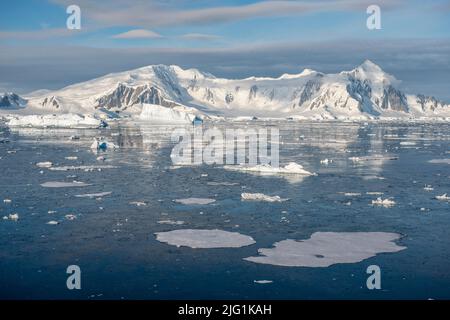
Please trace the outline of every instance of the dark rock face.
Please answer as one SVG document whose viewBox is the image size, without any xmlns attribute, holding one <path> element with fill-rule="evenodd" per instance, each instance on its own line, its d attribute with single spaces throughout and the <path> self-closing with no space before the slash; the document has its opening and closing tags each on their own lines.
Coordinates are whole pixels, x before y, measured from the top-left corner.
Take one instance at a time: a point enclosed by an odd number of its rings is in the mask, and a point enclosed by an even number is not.
<svg viewBox="0 0 450 320">
<path fill-rule="evenodd" d="M 228 104 L 232 103 L 234 99 L 234 97 L 232 93 L 227 93 L 225 97 L 225 102 Z"/>
<path fill-rule="evenodd" d="M 153 86 L 145 85 L 134 87 L 130 87 L 120 83 L 114 91 L 98 99 L 97 98 L 97 103 L 96 108 L 100 108 L 111 109 L 113 108 L 125 110 L 125 109 L 134 105 L 144 103 L 162 105 L 162 106 L 171 107 L 175 105 L 174 103 L 163 98 L 159 89 Z"/>
<path fill-rule="evenodd" d="M 258 87 L 255 85 L 254 85 L 250 88 L 249 93 L 249 101 L 257 97 L 256 96 L 256 95 L 258 91 Z"/>
<path fill-rule="evenodd" d="M 307 81 L 301 93 L 299 101 L 299 106 L 308 101 L 310 101 L 313 95 L 320 90 L 321 85 L 320 81 L 312 80 L 308 80 L 310 81 Z"/>
<path fill-rule="evenodd" d="M 400 91 L 391 86 L 386 87 L 384 91 L 381 104 L 381 108 L 384 109 L 390 109 L 395 111 L 399 111 L 408 112 L 408 106 L 406 96 Z"/>
<path fill-rule="evenodd" d="M 47 97 L 42 101 L 41 105 L 45 107 L 49 108 L 48 107 L 56 109 L 58 109 L 60 108 L 60 104 L 58 100 L 55 96 L 50 96 L 52 97 Z"/>
<path fill-rule="evenodd" d="M 14 93 L 7 93 L 2 96 L 0 96 L 0 108 L 5 108 L 18 107 L 26 103 L 26 100 L 25 100 L 18 95 Z"/>
<path fill-rule="evenodd" d="M 436 98 L 430 96 L 426 96 L 421 94 L 418 94 L 416 100 L 419 105 L 421 105 L 422 111 L 428 111 L 427 109 L 428 107 L 431 111 L 435 111 L 438 107 L 442 107 L 444 104 L 436 99 Z"/>
</svg>

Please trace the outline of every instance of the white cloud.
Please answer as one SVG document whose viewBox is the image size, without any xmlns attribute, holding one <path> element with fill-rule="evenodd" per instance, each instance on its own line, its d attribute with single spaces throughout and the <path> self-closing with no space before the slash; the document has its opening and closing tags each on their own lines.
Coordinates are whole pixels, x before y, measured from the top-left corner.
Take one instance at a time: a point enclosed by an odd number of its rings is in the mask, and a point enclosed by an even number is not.
<svg viewBox="0 0 450 320">
<path fill-rule="evenodd" d="M 179 37 L 186 40 L 194 40 L 207 41 L 211 41 L 216 40 L 222 38 L 219 36 L 210 34 L 194 33 L 190 33 L 182 35 Z"/>
<path fill-rule="evenodd" d="M 142 29 L 134 29 L 136 30 L 132 30 L 112 36 L 112 38 L 117 39 L 158 39 L 162 38 L 162 36 L 154 31 Z"/>
</svg>

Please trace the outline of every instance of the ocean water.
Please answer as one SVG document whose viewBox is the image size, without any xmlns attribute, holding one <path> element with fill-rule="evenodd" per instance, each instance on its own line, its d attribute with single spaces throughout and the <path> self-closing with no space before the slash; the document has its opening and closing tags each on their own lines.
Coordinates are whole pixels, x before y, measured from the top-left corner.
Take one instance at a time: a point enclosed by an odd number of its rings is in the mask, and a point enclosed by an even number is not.
<svg viewBox="0 0 450 320">
<path fill-rule="evenodd" d="M 280 132 L 280 163 L 296 162 L 318 175 L 303 178 L 277 175 L 266 176 L 225 170 L 220 165 L 209 165 L 174 167 L 169 156 L 174 145 L 170 138 L 173 126 L 147 126 L 123 123 L 108 129 L 94 130 L 33 129 L 0 129 L 0 217 L 18 212 L 19 221 L 0 220 L 0 298 L 5 299 L 394 299 L 450 299 L 450 202 L 435 200 L 436 196 L 450 192 L 450 164 L 428 162 L 450 158 L 450 124 L 318 123 L 265 123 L 254 121 L 248 123 L 219 123 L 212 125 L 222 130 L 226 128 L 278 128 Z M 390 232 L 402 235 L 396 243 L 407 248 L 396 253 L 382 253 L 357 263 L 334 264 L 328 267 L 288 267 L 245 261 L 245 257 L 258 256 L 258 248 L 271 248 L 275 242 L 288 239 L 306 240 L 314 233 L 325 232 Z M 256 243 L 245 247 L 205 249 L 173 246 L 156 240 L 155 232 L 188 229 L 219 229 L 251 236 Z M 284 202 L 241 201 L 241 192 L 262 193 L 291 199 Z M 52 171 L 35 165 L 50 160 L 54 166 L 112 166 L 101 170 Z M 66 267 L 77 264 L 81 269 L 81 290 L 68 290 Z M 375 264 L 381 269 L 381 290 L 368 290 L 366 268 Z M 93 138 L 103 136 L 120 148 L 98 153 L 90 149 Z M 47 188 L 40 186 L 46 181 L 83 181 L 89 186 L 68 188 Z M 173 200 L 191 197 L 216 199 L 214 203 L 203 205 L 184 205 Z M 378 197 L 391 198 L 396 204 L 391 207 L 374 206 L 370 203 Z M 80 198 L 75 195 L 113 192 L 101 198 Z M 179 225 L 160 224 L 162 220 L 184 221 Z M 361 161 L 352 161 L 350 157 L 368 157 Z M 328 165 L 321 163 L 322 159 L 333 159 Z M 65 219 L 68 214 L 77 216 L 74 220 Z M 271 280 L 262 285 L 254 280 Z M 58 221 L 59 225 L 49 225 L 48 221 Z M 104 156 L 104 161 L 96 159 L 100 155 Z"/>
</svg>

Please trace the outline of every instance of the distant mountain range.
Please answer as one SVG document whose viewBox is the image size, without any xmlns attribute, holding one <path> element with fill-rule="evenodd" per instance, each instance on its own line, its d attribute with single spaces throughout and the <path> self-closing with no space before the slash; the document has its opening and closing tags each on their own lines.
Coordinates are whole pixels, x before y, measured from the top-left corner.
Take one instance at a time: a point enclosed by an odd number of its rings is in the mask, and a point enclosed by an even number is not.
<svg viewBox="0 0 450 320">
<path fill-rule="evenodd" d="M 296 74 L 284 74 L 278 78 L 260 77 L 252 77 L 244 79 L 231 79 L 217 78 L 210 74 L 194 69 L 184 70 L 178 66 L 152 65 L 129 71 L 111 74 L 85 82 L 75 84 L 56 91 L 38 91 L 22 98 L 12 92 L 0 98 L 0 108 L 27 108 L 28 112 L 45 113 L 75 113 L 88 114 L 109 113 L 134 115 L 140 114 L 144 105 L 149 104 L 167 108 L 171 108 L 205 116 L 282 118 L 305 119 L 341 119 L 416 118 L 450 118 L 450 106 L 430 96 L 405 94 L 398 89 L 398 80 L 385 72 L 377 65 L 368 60 L 351 71 L 345 71 L 335 74 L 326 74 L 308 69 Z"/>
</svg>

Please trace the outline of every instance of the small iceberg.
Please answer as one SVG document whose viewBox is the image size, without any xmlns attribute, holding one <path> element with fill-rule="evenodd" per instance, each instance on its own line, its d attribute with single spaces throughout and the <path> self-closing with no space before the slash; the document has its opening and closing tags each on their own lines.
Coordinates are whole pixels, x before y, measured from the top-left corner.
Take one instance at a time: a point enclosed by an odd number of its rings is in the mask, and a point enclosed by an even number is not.
<svg viewBox="0 0 450 320">
<path fill-rule="evenodd" d="M 94 140 L 90 147 L 92 150 L 96 150 L 98 151 L 100 150 L 105 151 L 109 149 L 112 150 L 118 149 L 118 146 L 113 143 L 107 141 L 102 138 L 94 138 Z"/>
<path fill-rule="evenodd" d="M 254 239 L 252 237 L 235 232 L 231 232 L 215 229 L 211 230 L 199 229 L 182 229 L 166 232 L 161 232 L 155 233 L 157 239 L 155 240 L 179 247 L 183 246 L 193 248 L 237 248 L 251 245 L 255 243 Z"/>
<path fill-rule="evenodd" d="M 99 193 L 83 194 L 75 195 L 75 197 L 82 198 L 100 198 L 112 194 L 112 192 L 103 192 Z"/>
<path fill-rule="evenodd" d="M 285 199 L 281 198 L 278 196 L 270 196 L 260 193 L 242 193 L 241 195 L 241 199 L 244 200 L 267 201 L 265 202 L 283 202 L 288 200 L 290 199 Z"/>
<path fill-rule="evenodd" d="M 52 167 L 53 163 L 49 161 L 44 161 L 46 162 L 40 162 L 36 163 L 36 166 L 40 168 L 48 168 Z"/>
<path fill-rule="evenodd" d="M 436 196 L 435 199 L 442 201 L 450 201 L 450 197 L 446 195 L 448 194 L 446 192 L 445 194 Z"/>
<path fill-rule="evenodd" d="M 386 198 L 387 199 L 381 199 L 383 198 L 379 197 L 375 200 L 372 200 L 372 205 L 382 206 L 385 207 L 391 207 L 395 205 L 396 203 L 396 202 L 390 199 Z"/>
<path fill-rule="evenodd" d="M 7 215 L 9 216 L 4 216 L 3 219 L 4 220 L 18 221 L 19 219 L 19 215 L 16 213 L 12 214 Z"/>
</svg>

